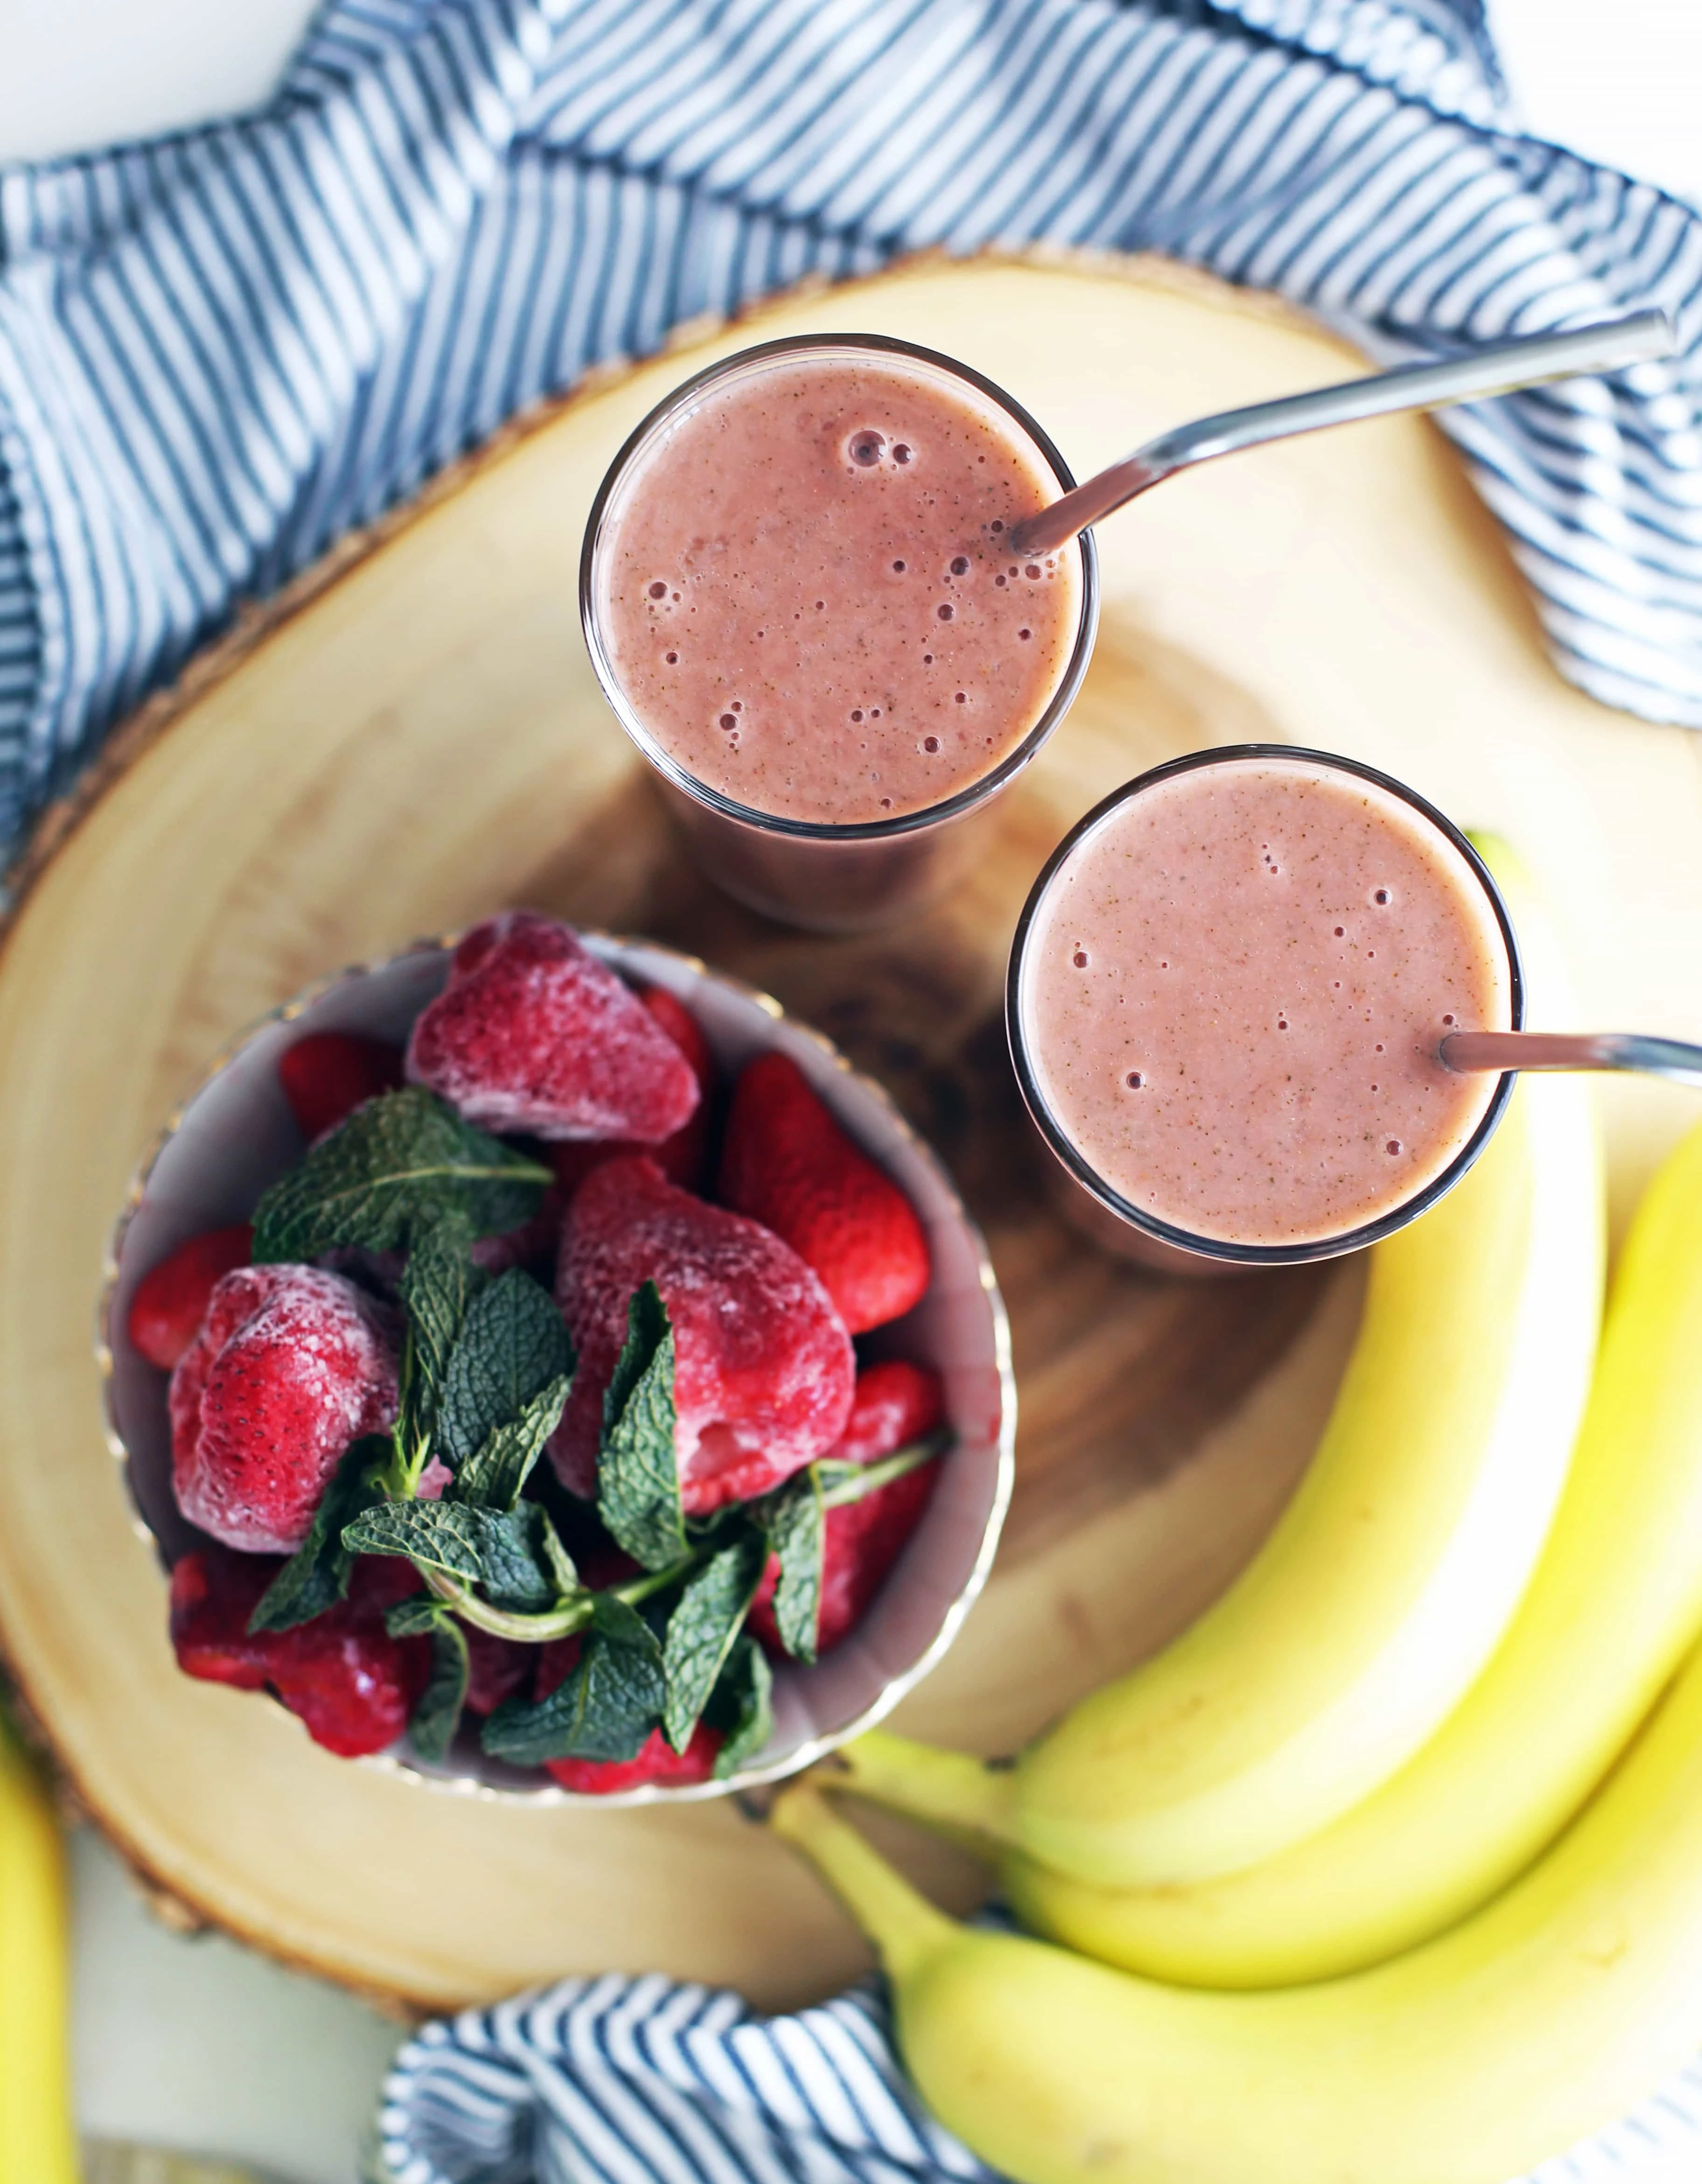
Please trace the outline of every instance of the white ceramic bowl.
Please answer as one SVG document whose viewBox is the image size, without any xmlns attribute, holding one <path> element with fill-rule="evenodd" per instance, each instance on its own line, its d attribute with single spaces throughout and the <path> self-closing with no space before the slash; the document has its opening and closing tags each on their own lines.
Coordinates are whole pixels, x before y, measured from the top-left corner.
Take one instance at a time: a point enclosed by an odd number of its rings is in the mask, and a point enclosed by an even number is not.
<svg viewBox="0 0 1702 2184">
<path fill-rule="evenodd" d="M 430 1766 L 401 1745 L 364 1763 L 470 1793 L 547 1803 L 623 1804 L 702 1799 L 777 1778 L 808 1764 L 883 1717 L 943 1655 L 986 1579 L 1010 1492 L 1015 1407 L 1006 1317 L 984 1245 L 943 1167 L 876 1083 L 854 1071 L 825 1037 L 791 1019 L 774 1000 L 662 945 L 586 933 L 585 944 L 620 971 L 676 993 L 701 1023 L 725 1074 L 771 1046 L 791 1055 L 853 1138 L 904 1187 L 928 1233 L 934 1272 L 928 1293 L 914 1312 L 863 1342 L 869 1353 L 910 1356 L 941 1372 L 957 1437 L 922 1521 L 883 1590 L 855 1632 L 812 1668 L 787 1663 L 776 1669 L 774 1732 L 765 1751 L 726 1780 L 680 1788 L 648 1786 L 608 1797 L 585 1798 L 487 1758 L 465 1724 L 446 1762 Z M 304 1147 L 277 1080 L 277 1057 L 306 1031 L 353 1031 L 399 1042 L 445 980 L 452 939 L 331 978 L 270 1016 L 220 1058 L 173 1120 L 137 1176 L 112 1240 L 99 1348 L 111 1440 L 140 1520 L 168 1568 L 201 1539 L 173 1499 L 165 1374 L 135 1353 L 125 1334 L 131 1300 L 141 1276 L 190 1235 L 248 1218 L 262 1189 L 298 1162 Z"/>
</svg>

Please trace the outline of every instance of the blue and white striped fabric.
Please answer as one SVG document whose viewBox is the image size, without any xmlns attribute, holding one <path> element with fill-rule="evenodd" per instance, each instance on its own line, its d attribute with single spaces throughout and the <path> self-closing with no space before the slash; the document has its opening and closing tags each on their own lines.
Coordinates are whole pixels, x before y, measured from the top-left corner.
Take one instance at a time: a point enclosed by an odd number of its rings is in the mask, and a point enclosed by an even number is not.
<svg viewBox="0 0 1702 2184">
<path fill-rule="evenodd" d="M 1446 413 L 1485 496 L 1509 528 L 1562 669 L 1610 705 L 1702 726 L 1702 218 L 1668 197 L 1512 130 L 1474 0 L 329 0 L 274 102 L 250 117 L 97 155 L 0 170 L 0 859 L 123 716 L 225 621 L 531 402 L 570 386 L 591 365 L 656 348 L 671 326 L 814 275 L 863 273 L 906 250 L 1033 242 L 1165 252 L 1312 307 L 1388 357 L 1449 349 L 1659 300 L 1677 314 L 1689 345 L 1680 361 Z"/>
<path fill-rule="evenodd" d="M 993 2173 L 923 2112 L 896 2067 L 879 1993 L 865 1986 L 793 2016 L 759 2019 L 737 1996 L 659 1980 L 611 1977 L 565 1982 L 540 1994 L 428 2026 L 403 2049 L 387 2082 L 370 2175 L 374 2184 L 993 2184 Z M 1629 2118 L 1516 2184 L 1695 2184 L 1702 2159 L 1702 2063 L 1697 2063 Z"/>
</svg>

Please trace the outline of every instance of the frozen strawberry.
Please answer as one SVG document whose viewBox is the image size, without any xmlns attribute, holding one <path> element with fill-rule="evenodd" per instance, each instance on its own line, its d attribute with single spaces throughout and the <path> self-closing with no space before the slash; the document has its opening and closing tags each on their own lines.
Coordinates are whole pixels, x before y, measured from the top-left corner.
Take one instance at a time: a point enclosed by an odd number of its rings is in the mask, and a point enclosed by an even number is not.
<svg viewBox="0 0 1702 2184">
<path fill-rule="evenodd" d="M 705 1782 L 712 1778 L 715 1763 L 724 1740 L 720 1733 L 701 1723 L 694 1730 L 684 1754 L 675 1752 L 659 1728 L 653 1731 L 635 1758 L 626 1763 L 573 1759 L 545 1762 L 546 1771 L 563 1787 L 580 1794 L 606 1795 L 623 1791 L 648 1783 L 676 1787 Z"/>
<path fill-rule="evenodd" d="M 398 1376 L 387 1309 L 342 1276 L 301 1265 L 266 1265 L 233 1271 L 218 1282 L 199 1333 L 174 1371 L 170 1393 L 175 1496 L 184 1516 L 225 1545 L 254 1552 L 292 1552 L 303 1540 L 324 1488 L 351 1440 L 391 1428 L 397 1412 Z"/>
<path fill-rule="evenodd" d="M 545 1763 L 546 1771 L 562 1786 L 580 1794 L 609 1794 L 650 1783 L 677 1787 L 710 1780 L 723 1735 L 699 1722 L 683 1754 L 674 1752 L 659 1728 L 654 1730 L 632 1760 L 615 1762 L 568 1758 Z M 541 1698 L 557 1687 L 577 1662 L 581 1641 L 575 1636 L 552 1642 L 540 1649 L 535 1694 Z"/>
<path fill-rule="evenodd" d="M 402 1082 L 402 1051 L 391 1044 L 350 1034 L 331 1032 L 303 1035 L 284 1051 L 278 1062 L 279 1080 L 299 1128 L 310 1145 L 370 1099 L 399 1087 Z"/>
<path fill-rule="evenodd" d="M 858 1373 L 852 1407 L 842 1438 L 828 1453 L 828 1460 L 868 1465 L 933 1432 L 945 1418 L 944 1390 L 937 1372 L 909 1360 L 893 1359 L 874 1363 Z"/>
<path fill-rule="evenodd" d="M 542 1649 L 494 1635 L 475 1627 L 462 1625 L 470 1655 L 470 1680 L 464 1703 L 468 1711 L 481 1716 L 489 1715 L 501 1702 L 520 1690 L 527 1682 Z"/>
<path fill-rule="evenodd" d="M 203 1233 L 187 1240 L 145 1274 L 133 1295 L 126 1325 L 130 1344 L 148 1362 L 168 1371 L 176 1364 L 197 1334 L 216 1284 L 227 1273 L 249 1262 L 253 1230 L 245 1223 Z"/>
<path fill-rule="evenodd" d="M 468 1119 L 497 1131 L 531 1133 L 548 1140 L 619 1138 L 651 1145 L 668 1138 L 687 1121 L 698 1102 L 698 1084 L 686 1056 L 636 994 L 583 947 L 573 932 L 552 920 L 524 911 L 506 913 L 473 929 L 454 951 L 448 986 L 415 1022 L 405 1061 L 408 1078 L 437 1092 Z"/>
<path fill-rule="evenodd" d="M 791 1249 L 758 1223 L 711 1206 L 670 1184 L 649 1159 L 629 1156 L 599 1167 L 576 1194 L 565 1223 L 556 1293 L 579 1357 L 572 1391 L 550 1450 L 565 1485 L 587 1498 L 594 1494 L 603 1396 L 626 1336 L 631 1296 L 646 1281 L 654 1281 L 667 1308 L 676 1340 L 676 1450 L 685 1510 L 697 1515 L 765 1491 L 833 1445 L 851 1407 L 855 1361 L 845 1328 L 820 1280 Z"/>
<path fill-rule="evenodd" d="M 626 1153 L 646 1150 L 669 1178 L 684 1188 L 697 1190 L 701 1185 L 709 1128 L 709 1103 L 715 1086 L 715 1062 L 706 1036 L 691 1012 L 668 989 L 655 987 L 640 989 L 643 1004 L 685 1055 L 698 1085 L 699 1100 L 690 1118 L 670 1137 L 654 1146 L 644 1146 L 631 1140 L 562 1142 L 554 1146 L 550 1156 L 562 1193 L 570 1197 L 587 1174 L 606 1160 Z"/>
<path fill-rule="evenodd" d="M 938 1464 L 928 1461 L 856 1502 L 826 1512 L 816 1639 L 818 1657 L 840 1643 L 867 1612 L 921 1516 L 935 1488 Z M 847 1430 L 826 1460 L 870 1464 L 932 1432 L 944 1419 L 944 1395 L 937 1374 L 912 1362 L 894 1360 L 875 1364 L 859 1374 Z M 751 1631 L 773 1654 L 783 1654 L 771 1603 L 779 1577 L 779 1558 L 771 1556 L 748 1617 Z"/>
<path fill-rule="evenodd" d="M 852 1334 L 865 1332 L 902 1315 L 920 1301 L 929 1285 L 931 1259 L 921 1224 L 903 1191 L 850 1140 L 789 1056 L 772 1050 L 746 1067 L 735 1088 L 728 1117 L 717 1194 L 722 1202 L 774 1229 L 819 1274 Z"/>
<path fill-rule="evenodd" d="M 385 1628 L 385 1610 L 420 1587 L 416 1572 L 393 1557 L 365 1557 L 356 1563 L 348 1598 L 311 1622 L 282 1632 L 248 1633 L 248 1619 L 281 1564 L 275 1558 L 207 1547 L 184 1557 L 172 1571 L 170 1630 L 179 1666 L 188 1675 L 252 1690 L 269 1687 L 303 1721 L 314 1740 L 339 1756 L 352 1757 L 381 1750 L 403 1735 L 430 1671 L 431 1642 L 423 1636 L 393 1639 Z"/>
</svg>

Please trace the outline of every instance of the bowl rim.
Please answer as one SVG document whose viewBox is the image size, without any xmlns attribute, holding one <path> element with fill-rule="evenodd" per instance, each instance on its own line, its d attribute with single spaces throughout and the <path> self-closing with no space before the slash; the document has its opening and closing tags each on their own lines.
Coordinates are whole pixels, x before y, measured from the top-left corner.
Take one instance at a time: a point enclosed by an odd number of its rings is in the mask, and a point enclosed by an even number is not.
<svg viewBox="0 0 1702 2184">
<path fill-rule="evenodd" d="M 791 1012 L 767 992 L 687 952 L 648 937 L 575 925 L 571 930 L 600 957 L 641 949 L 667 958 L 694 979 L 709 981 L 809 1041 L 831 1067 L 871 1098 L 893 1133 L 933 1172 L 966 1239 L 990 1315 L 1000 1407 L 993 1496 L 973 1564 L 931 1642 L 914 1663 L 884 1684 L 873 1701 L 842 1729 L 816 1734 L 777 1760 L 744 1765 L 723 1779 L 689 1785 L 646 1784 L 606 1794 L 570 1791 L 551 1780 L 528 1790 L 497 1785 L 472 1775 L 431 1773 L 391 1749 L 358 1757 L 354 1763 L 431 1792 L 532 1809 L 560 1806 L 602 1809 L 706 1802 L 773 1783 L 803 1771 L 881 1722 L 920 1684 L 950 1649 L 990 1574 L 1014 1488 L 1017 1396 L 1009 1318 L 984 1237 L 939 1156 L 877 1079 L 856 1068 L 828 1035 Z M 266 1029 L 299 1019 L 331 992 L 422 955 L 450 955 L 468 928 L 416 939 L 387 956 L 326 972 L 242 1026 L 226 1042 L 178 1100 L 135 1167 L 106 1241 L 95 1316 L 94 1356 L 100 1384 L 103 1435 L 128 1507 L 131 1530 L 163 1562 L 163 1549 L 137 1506 L 130 1476 L 131 1457 L 117 1423 L 113 1314 L 125 1240 L 159 1161 L 201 1096 Z M 274 1700 L 274 1709 L 304 1738 L 306 1724 Z"/>
</svg>

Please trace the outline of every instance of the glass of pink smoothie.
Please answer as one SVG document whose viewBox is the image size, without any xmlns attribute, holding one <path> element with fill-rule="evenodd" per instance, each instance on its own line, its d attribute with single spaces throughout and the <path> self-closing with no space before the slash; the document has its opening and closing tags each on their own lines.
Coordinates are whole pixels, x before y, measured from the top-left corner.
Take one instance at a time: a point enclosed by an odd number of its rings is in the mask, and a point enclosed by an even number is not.
<svg viewBox="0 0 1702 2184">
<path fill-rule="evenodd" d="M 1148 1263 L 1198 1272 L 1317 1260 L 1363 1248 L 1415 1219 L 1463 1176 L 1495 1128 L 1512 1078 L 1449 1072 L 1438 1050 L 1450 1030 L 1521 1028 L 1524 991 L 1515 935 L 1493 881 L 1468 841 L 1444 816 L 1399 783 L 1352 760 L 1280 745 L 1245 745 L 1203 752 L 1153 770 L 1111 794 L 1067 834 L 1037 880 L 1019 923 L 1008 973 L 1007 1022 L 1014 1064 L 1031 1115 L 1067 1177 L 1087 1229 Z"/>
<path fill-rule="evenodd" d="M 1013 554 L 1004 534 L 1071 486 L 1071 472 L 1040 426 L 991 381 L 945 356 L 882 336 L 827 335 L 759 345 L 696 375 L 650 413 L 616 458 L 592 509 L 581 566 L 581 609 L 590 657 L 615 714 L 657 775 L 703 866 L 730 894 L 770 916 L 820 930 L 861 929 L 909 916 L 947 883 L 965 849 L 965 828 L 1036 755 L 1071 705 L 1091 655 L 1099 602 L 1094 548 L 1086 537 L 1038 559 Z"/>
</svg>

